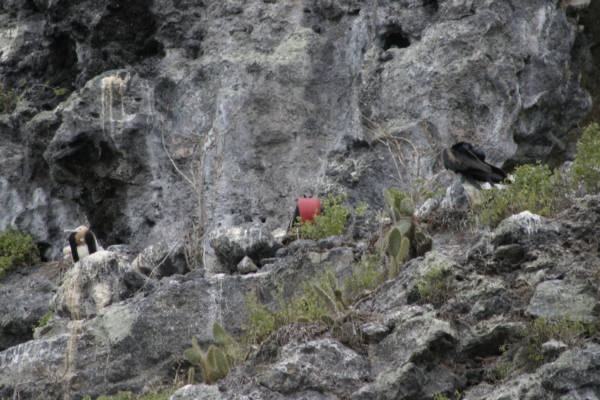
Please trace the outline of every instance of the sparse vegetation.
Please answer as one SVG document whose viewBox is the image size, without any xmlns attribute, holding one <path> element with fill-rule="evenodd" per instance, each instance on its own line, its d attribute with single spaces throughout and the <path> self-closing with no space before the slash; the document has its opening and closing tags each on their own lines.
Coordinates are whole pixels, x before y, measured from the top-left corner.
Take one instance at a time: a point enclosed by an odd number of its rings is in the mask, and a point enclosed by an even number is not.
<svg viewBox="0 0 600 400">
<path fill-rule="evenodd" d="M 510 359 L 505 358 L 508 348 L 508 344 L 504 344 L 498 348 L 502 355 L 495 363 L 492 368 L 487 370 L 485 376 L 485 380 L 490 383 L 495 384 L 502 382 L 508 378 L 510 374 L 513 369 L 513 364 Z"/>
<path fill-rule="evenodd" d="M 188 349 L 184 352 L 184 356 L 191 364 L 200 368 L 203 383 L 211 384 L 225 377 L 231 368 L 238 362 L 243 359 L 245 355 L 237 341 L 230 336 L 220 324 L 216 323 L 213 326 L 213 336 L 216 343 L 209 346 L 206 351 L 202 350 L 196 339 L 192 337 L 192 347 Z M 192 368 L 188 373 L 188 379 L 189 383 L 194 383 L 195 370 Z"/>
<path fill-rule="evenodd" d="M 306 324 L 314 322 L 323 322 L 331 329 L 333 334 L 343 334 L 342 325 L 351 324 L 354 316 L 351 305 L 366 292 L 375 288 L 382 282 L 385 276 L 385 271 L 378 256 L 369 256 L 354 266 L 352 276 L 344 280 L 342 287 L 338 286 L 337 281 L 332 272 L 325 272 L 307 282 L 287 300 L 283 297 L 283 289 L 279 285 L 276 294 L 276 310 L 272 311 L 259 302 L 257 292 L 252 292 L 246 296 L 245 309 L 248 319 L 248 324 L 243 327 L 246 333 L 244 341 L 250 344 L 259 344 L 273 332 L 282 327 L 293 323 Z"/>
<path fill-rule="evenodd" d="M 507 217 L 525 210 L 544 216 L 554 215 L 564 203 L 563 190 L 562 194 L 557 171 L 552 171 L 548 166 L 539 164 L 533 165 L 523 165 L 516 168 L 514 172 L 514 182 L 503 189 L 494 188 L 483 192 L 483 205 L 479 212 L 481 221 L 485 224 L 494 226 Z"/>
<path fill-rule="evenodd" d="M 586 128 L 578 142 L 578 150 L 571 169 L 573 181 L 577 184 L 580 184 L 587 193 L 598 193 L 600 190 L 600 127 L 597 123 L 593 123 Z"/>
<path fill-rule="evenodd" d="M 462 394 L 460 391 L 456 390 L 455 389 L 454 395 L 451 397 L 449 397 L 442 393 L 437 393 L 433 396 L 432 400 L 460 400 L 462 396 Z"/>
<path fill-rule="evenodd" d="M 526 368 L 533 369 L 542 364 L 545 360 L 544 353 L 542 347 L 543 344 L 551 340 L 556 340 L 561 342 L 570 347 L 574 346 L 580 342 L 584 337 L 592 335 L 595 331 L 595 327 L 593 324 L 580 321 L 571 321 L 565 318 L 559 319 L 552 319 L 538 318 L 531 322 L 528 327 L 526 332 L 524 332 L 525 340 L 525 344 Z"/>
<path fill-rule="evenodd" d="M 39 252 L 32 237 L 9 226 L 9 229 L 0 235 L 0 277 L 5 275 L 16 267 L 28 266 L 33 264 L 39 260 Z"/>
<path fill-rule="evenodd" d="M 13 90 L 6 90 L 0 86 L 0 114 L 4 113 L 8 113 L 12 111 L 16 104 L 17 100 L 17 96 Z"/>
<path fill-rule="evenodd" d="M 477 210 L 482 223 L 487 225 L 494 226 L 508 216 L 527 210 L 543 216 L 553 216 L 570 205 L 573 194 L 597 193 L 600 189 L 600 126 L 595 123 L 587 127 L 578 142 L 578 151 L 569 173 L 562 172 L 558 170 L 552 170 L 547 166 L 539 163 L 534 165 L 523 165 L 516 168 L 514 172 L 514 182 L 503 189 L 494 188 L 483 192 L 482 206 Z"/>
<path fill-rule="evenodd" d="M 365 291 L 369 291 L 375 289 L 384 281 L 386 274 L 382 259 L 377 255 L 368 255 L 353 266 L 352 276 L 344 280 L 343 285 L 347 297 L 353 300 L 361 296 Z"/>
<path fill-rule="evenodd" d="M 439 265 L 437 266 L 433 266 L 422 278 L 417 281 L 416 286 L 419 296 L 419 302 L 423 304 L 429 303 L 437 307 L 441 306 L 450 296 L 450 285 L 448 281 L 446 269 Z"/>
<path fill-rule="evenodd" d="M 142 395 L 138 396 L 129 391 L 120 391 L 115 395 L 107 396 L 109 395 L 103 395 L 99 396 L 96 400 L 168 400 L 174 392 L 175 390 L 174 388 L 170 388 L 162 391 L 153 393 L 149 393 Z M 83 396 L 83 400 L 92 400 L 91 396 Z"/>
<path fill-rule="evenodd" d="M 295 226 L 298 227 L 300 237 L 315 240 L 326 238 L 326 237 L 340 235 L 344 228 L 348 216 L 351 211 L 343 205 L 345 199 L 345 195 L 332 196 L 331 194 L 328 198 L 323 200 L 321 205 L 323 210 L 321 214 L 315 215 L 313 221 L 302 222 L 299 216 Z"/>
<path fill-rule="evenodd" d="M 39 320 L 38 323 L 38 327 L 43 327 L 47 325 L 51 318 L 52 319 L 54 317 L 55 313 L 54 311 L 49 311 L 43 315 Z"/>
</svg>

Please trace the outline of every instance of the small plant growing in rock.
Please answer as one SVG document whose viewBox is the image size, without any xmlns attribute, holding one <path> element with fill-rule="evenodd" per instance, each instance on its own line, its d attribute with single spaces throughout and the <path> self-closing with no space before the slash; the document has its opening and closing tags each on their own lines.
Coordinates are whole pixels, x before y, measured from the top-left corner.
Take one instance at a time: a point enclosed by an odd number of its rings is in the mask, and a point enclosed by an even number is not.
<svg viewBox="0 0 600 400">
<path fill-rule="evenodd" d="M 245 332 L 244 342 L 251 344 L 258 344 L 268 337 L 277 327 L 277 316 L 259 301 L 257 292 L 255 290 L 248 293 L 244 299 L 244 310 L 247 317 L 247 324 L 243 324 L 242 328 Z"/>
<path fill-rule="evenodd" d="M 573 179 L 575 183 L 580 183 L 587 193 L 598 193 L 600 190 L 600 127 L 597 123 L 593 123 L 586 128 L 578 142 L 577 146 L 578 150 L 571 170 Z"/>
<path fill-rule="evenodd" d="M 133 400 L 133 397 L 131 392 L 127 391 L 120 391 L 115 395 L 110 396 L 104 395 L 99 396 L 96 400 Z"/>
<path fill-rule="evenodd" d="M 39 253 L 32 237 L 13 228 L 10 228 L 0 235 L 0 277 L 5 275 L 14 268 L 22 266 L 31 265 L 35 263 L 39 260 Z"/>
<path fill-rule="evenodd" d="M 590 323 L 579 321 L 571 321 L 565 318 L 559 319 L 553 319 L 537 318 L 529 324 L 528 329 L 524 332 L 525 342 L 524 346 L 525 354 L 525 367 L 530 370 L 534 369 L 545 361 L 545 355 L 543 351 L 542 345 L 551 340 L 556 340 L 561 342 L 570 347 L 574 346 L 584 337 L 592 335 L 595 331 L 595 326 Z"/>
<path fill-rule="evenodd" d="M 419 297 L 419 302 L 423 304 L 429 303 L 437 307 L 441 306 L 450 296 L 450 287 L 447 276 L 447 271 L 441 266 L 433 266 L 422 278 L 417 281 L 416 286 Z"/>
<path fill-rule="evenodd" d="M 216 322 L 213 326 L 213 335 L 216 344 L 209 346 L 206 352 L 202 350 L 196 339 L 192 337 L 192 347 L 184 351 L 184 356 L 192 365 L 200 367 L 203 382 L 207 384 L 211 384 L 225 377 L 234 364 L 242 358 L 242 352 L 239 344 Z"/>
<path fill-rule="evenodd" d="M 354 300 L 360 296 L 363 292 L 372 290 L 379 286 L 385 279 L 386 274 L 381 257 L 378 255 L 368 255 L 353 266 L 353 272 L 351 277 L 345 279 L 343 283 L 345 292 L 350 299 Z"/>
<path fill-rule="evenodd" d="M 317 240 L 332 236 L 336 236 L 342 234 L 350 210 L 343 205 L 345 195 L 331 196 L 322 201 L 322 210 L 321 214 L 315 215 L 313 221 L 302 222 L 299 216 L 296 225 L 299 229 L 299 233 L 302 238 Z"/>
<path fill-rule="evenodd" d="M 245 333 L 245 344 L 259 344 L 275 331 L 289 324 L 299 324 L 324 323 L 334 336 L 344 343 L 354 341 L 347 333 L 351 331 L 353 336 L 357 336 L 358 329 L 354 324 L 355 312 L 350 305 L 354 299 L 348 294 L 355 293 L 362 294 L 362 288 L 371 288 L 383 278 L 375 273 L 380 264 L 372 264 L 367 268 L 371 270 L 367 274 L 359 267 L 357 272 L 345 282 L 353 281 L 352 290 L 338 286 L 337 281 L 332 272 L 325 272 L 307 282 L 292 295 L 291 299 L 285 299 L 282 293 L 275 294 L 276 304 L 273 312 L 259 302 L 255 291 L 246 296 L 245 308 L 249 324 L 243 326 Z M 356 273 L 365 274 L 360 277 L 356 277 Z M 384 275 L 384 271 L 379 271 L 379 275 Z"/>
<path fill-rule="evenodd" d="M 437 393 L 433 396 L 432 400 L 460 400 L 462 396 L 462 394 L 460 391 L 456 390 L 455 391 L 453 397 L 449 397 L 442 393 Z"/>
<path fill-rule="evenodd" d="M 38 327 L 43 327 L 47 325 L 50 320 L 54 317 L 55 313 L 54 311 L 49 311 L 43 315 L 39 320 L 38 323 Z"/>
<path fill-rule="evenodd" d="M 15 107 L 18 100 L 18 96 L 16 94 L 13 90 L 6 90 L 0 85 L 0 114 L 7 113 L 13 111 Z"/>
</svg>

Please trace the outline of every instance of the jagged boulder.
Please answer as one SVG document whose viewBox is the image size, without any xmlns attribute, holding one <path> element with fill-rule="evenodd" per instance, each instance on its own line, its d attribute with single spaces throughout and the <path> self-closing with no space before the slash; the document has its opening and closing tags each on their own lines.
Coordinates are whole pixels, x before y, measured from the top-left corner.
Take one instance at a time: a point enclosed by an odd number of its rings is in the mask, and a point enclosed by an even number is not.
<svg viewBox="0 0 600 400">
<path fill-rule="evenodd" d="M 242 279 L 238 276 L 219 276 L 204 279 L 203 274 L 190 273 L 186 278 L 164 280 L 150 292 L 117 302 L 115 298 L 93 295 L 104 291 L 94 290 L 96 282 L 102 287 L 119 288 L 114 278 L 115 256 L 110 254 L 99 254 L 94 260 L 94 254 L 82 260 L 80 264 L 89 259 L 89 265 L 83 265 L 84 269 L 95 266 L 104 270 L 104 274 L 87 274 L 99 280 L 80 280 L 80 293 L 87 293 L 88 297 L 80 297 L 83 303 L 77 307 L 70 305 L 66 293 L 60 294 L 65 312 L 69 317 L 84 316 L 88 319 L 53 318 L 37 338 L 0 352 L 0 398 L 11 398 L 16 392 L 23 398 L 81 398 L 86 394 L 95 397 L 122 389 L 125 381 L 129 390 L 139 392 L 148 385 L 162 381 L 162 377 L 175 373 L 185 349 L 189 347 L 193 336 L 201 343 L 210 343 L 214 341 L 211 328 L 214 322 L 221 322 L 231 334 L 238 335 L 244 322 L 243 297 L 259 281 L 259 277 Z M 104 298 L 114 302 L 105 306 Z M 110 363 L 97 361 L 110 359 Z"/>
<path fill-rule="evenodd" d="M 33 328 L 37 327 L 41 318 L 50 311 L 50 304 L 56 290 L 60 271 L 59 263 L 53 262 L 42 266 L 22 268 L 17 272 L 0 279 L 0 351 L 32 339 L 33 335 Z"/>
<path fill-rule="evenodd" d="M 352 397 L 358 399 L 380 398 L 385 399 L 400 399 L 431 396 L 436 393 L 441 392 L 457 385 L 461 378 L 450 371 L 438 367 L 441 361 L 452 355 L 456 348 L 458 340 L 457 333 L 447 321 L 437 319 L 430 308 L 417 306 L 408 306 L 399 310 L 395 318 L 391 322 L 394 327 L 390 334 L 373 346 L 373 356 L 371 360 L 372 375 L 373 383 L 364 386 Z M 423 370 L 429 370 L 429 378 L 423 379 Z"/>
<path fill-rule="evenodd" d="M 482 384 L 465 392 L 464 397 L 471 400 L 488 400 L 515 399 L 532 400 L 542 398 L 552 398 L 559 395 L 561 399 L 598 399 L 598 393 L 597 389 L 598 383 L 597 373 L 600 366 L 600 346 L 591 343 L 578 348 L 566 351 L 554 361 L 543 366 L 536 372 L 517 376 L 498 385 Z"/>
<path fill-rule="evenodd" d="M 591 322 L 598 320 L 598 311 L 596 308 L 598 304 L 597 294 L 594 287 L 584 282 L 573 282 L 562 280 L 548 280 L 539 283 L 536 287 L 527 310 L 529 315 L 539 318 L 554 319 L 559 320 L 564 319 L 572 321 Z"/>
<path fill-rule="evenodd" d="M 217 385 L 209 385 L 201 384 L 199 385 L 187 385 L 177 390 L 168 400 L 219 400 L 224 399 Z"/>
<path fill-rule="evenodd" d="M 361 386 L 362 382 L 369 377 L 369 364 L 365 358 L 336 341 L 331 339 L 322 339 L 299 344 L 289 344 L 283 347 L 276 362 L 257 375 L 258 383 L 279 394 L 284 395 L 317 389 L 319 392 L 332 394 L 338 397 L 347 397 Z"/>
<path fill-rule="evenodd" d="M 53 301 L 54 306 L 58 314 L 74 320 L 93 317 L 102 309 L 122 299 L 127 291 L 124 281 L 124 272 L 125 266 L 119 263 L 119 259 L 115 253 L 104 251 L 99 251 L 81 260 L 68 269 Z"/>
<path fill-rule="evenodd" d="M 267 231 L 264 225 L 247 225 L 217 230 L 211 234 L 210 244 L 223 268 L 229 272 L 235 272 L 238 264 L 245 257 L 249 257 L 259 267 L 263 258 L 269 258 L 275 255 L 276 251 L 283 246 L 281 242 L 277 241 L 269 231 Z"/>
<path fill-rule="evenodd" d="M 131 268 L 150 277 L 158 279 L 175 274 L 184 274 L 189 272 L 185 257 L 183 246 L 179 245 L 169 246 L 165 243 L 159 244 L 146 247 L 131 263 Z"/>
</svg>

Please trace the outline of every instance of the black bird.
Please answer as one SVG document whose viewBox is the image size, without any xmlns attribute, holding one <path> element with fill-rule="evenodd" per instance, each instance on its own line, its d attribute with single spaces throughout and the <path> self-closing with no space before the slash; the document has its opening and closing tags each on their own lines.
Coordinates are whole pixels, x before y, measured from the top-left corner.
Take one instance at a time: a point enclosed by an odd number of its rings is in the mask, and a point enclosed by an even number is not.
<svg viewBox="0 0 600 400">
<path fill-rule="evenodd" d="M 501 169 L 485 162 L 485 155 L 481 150 L 475 149 L 469 142 L 458 142 L 451 147 L 443 150 L 442 157 L 445 168 L 464 175 L 465 177 L 480 181 L 495 183 L 502 182 L 508 175 Z"/>
<path fill-rule="evenodd" d="M 102 249 L 98 244 L 94 234 L 87 226 L 82 225 L 71 232 L 68 239 L 72 258 L 74 262 L 78 262 L 81 259 Z"/>
</svg>

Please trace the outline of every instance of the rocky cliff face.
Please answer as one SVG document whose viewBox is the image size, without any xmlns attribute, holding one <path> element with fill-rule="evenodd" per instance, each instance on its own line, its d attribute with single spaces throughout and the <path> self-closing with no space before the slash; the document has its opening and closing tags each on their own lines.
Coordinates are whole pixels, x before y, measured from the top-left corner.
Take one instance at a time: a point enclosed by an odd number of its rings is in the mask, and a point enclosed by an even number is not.
<svg viewBox="0 0 600 400">
<path fill-rule="evenodd" d="M 583 45 L 577 41 L 580 29 L 554 1 L 539 0 L 527 3 L 464 1 L 341 2 L 335 1 L 134 1 L 126 3 L 110 1 L 5 1 L 1 3 L 0 72 L 2 90 L 0 196 L 0 229 L 11 223 L 34 234 L 48 259 L 56 258 L 62 243 L 62 229 L 88 222 L 104 244 L 127 243 L 138 249 L 158 241 L 181 242 L 193 223 L 203 232 L 251 221 L 262 221 L 271 229 L 285 225 L 296 198 L 306 192 L 322 194 L 337 189 L 347 190 L 353 203 L 362 200 L 380 207 L 381 188 L 394 185 L 411 190 L 440 173 L 439 149 L 461 138 L 481 144 L 492 163 L 505 166 L 569 155 L 576 135 L 572 131 L 590 109 L 590 99 L 579 84 Z"/>
<path fill-rule="evenodd" d="M 449 182 L 439 159 L 440 150 L 458 140 L 472 141 L 484 150 L 490 163 L 507 168 L 539 160 L 558 165 L 572 156 L 580 125 L 593 104 L 583 85 L 594 94 L 597 8 L 577 9 L 587 1 L 417 0 L 390 1 L 144 0 L 0 0 L 0 231 L 11 224 L 33 234 L 46 260 L 57 260 L 65 240 L 63 229 L 89 223 L 103 245 L 126 244 L 92 256 L 63 272 L 57 261 L 2 279 L 0 294 L 0 398 L 80 398 L 126 390 L 141 393 L 179 379 L 187 364 L 180 358 L 194 336 L 203 345 L 214 341 L 209 327 L 216 321 L 237 335 L 246 321 L 242 297 L 255 287 L 270 301 L 277 281 L 292 287 L 327 268 L 341 281 L 378 231 L 373 216 L 383 207 L 382 189 L 396 186 L 418 198 L 421 190 L 437 191 Z M 468 399 L 545 398 L 597 398 L 598 334 L 579 341 L 544 344 L 541 367 L 527 370 L 522 363 L 530 318 L 569 318 L 587 323 L 597 321 L 598 285 L 597 197 L 588 198 L 555 221 L 524 215 L 477 239 L 434 236 L 434 252 L 405 264 L 402 275 L 386 282 L 360 304 L 360 344 L 343 339 L 318 325 L 280 335 L 265 343 L 217 387 L 191 384 L 172 398 L 425 399 L 459 390 Z M 347 192 L 350 205 L 366 201 L 372 214 L 352 227 L 345 239 L 279 244 L 269 233 L 288 224 L 296 198 L 307 192 L 321 194 Z M 214 271 L 233 271 L 236 260 L 223 267 L 223 252 L 213 256 L 210 241 L 224 232 L 259 232 L 237 244 L 261 267 L 258 273 L 223 275 Z M 435 305 L 418 297 L 415 287 L 433 266 L 442 266 L 447 275 L 448 295 Z M 56 313 L 45 327 L 31 328 L 49 309 Z"/>
</svg>

